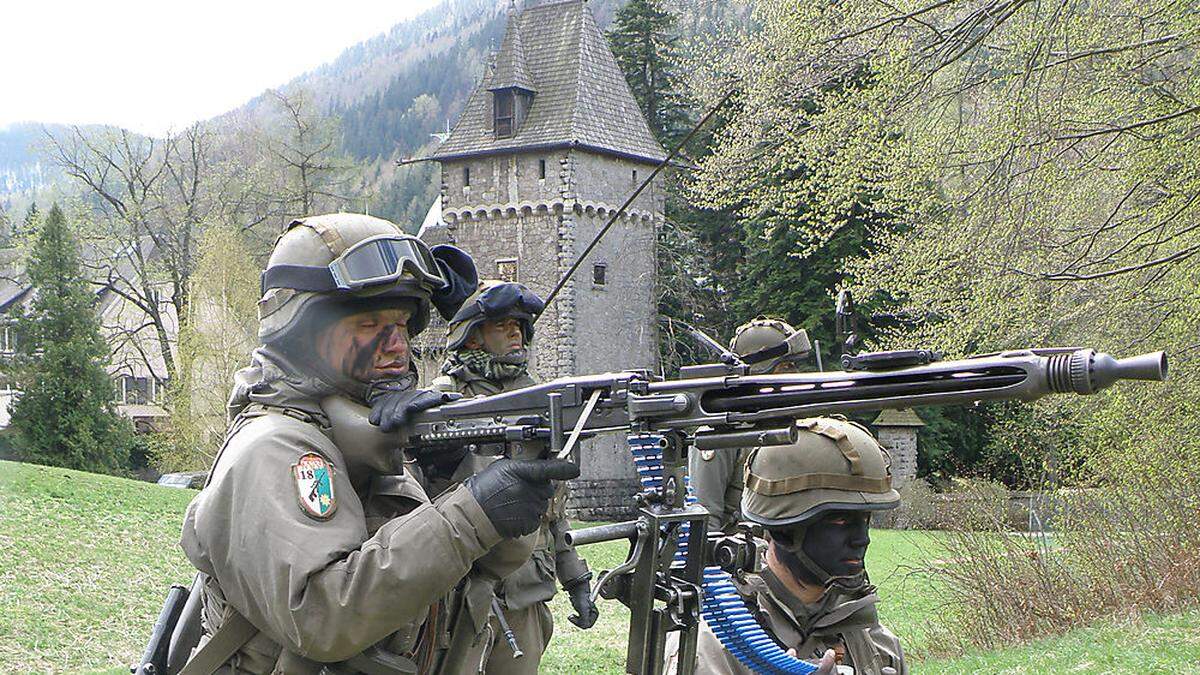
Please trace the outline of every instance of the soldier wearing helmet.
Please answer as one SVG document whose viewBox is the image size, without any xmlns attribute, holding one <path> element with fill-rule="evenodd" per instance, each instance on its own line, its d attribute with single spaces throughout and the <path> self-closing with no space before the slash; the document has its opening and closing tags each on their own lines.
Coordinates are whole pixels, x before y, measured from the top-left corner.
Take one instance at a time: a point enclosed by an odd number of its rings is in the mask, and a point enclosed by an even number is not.
<svg viewBox="0 0 1200 675">
<path fill-rule="evenodd" d="M 891 486 L 890 457 L 863 427 L 839 418 L 816 418 L 797 421 L 799 437 L 795 445 L 762 447 L 752 451 L 746 465 L 742 513 L 747 520 L 763 527 L 769 544 L 762 572 L 736 580 L 740 594 L 775 641 L 801 659 L 812 660 L 833 652 L 840 665 L 850 667 L 857 675 L 903 675 L 907 671 L 899 640 L 878 622 L 875 589 L 869 582 L 864 562 L 869 542 L 870 513 L 897 507 L 900 495 Z M 751 673 L 723 648 L 713 631 L 702 625 L 698 642 L 698 673 Z"/>
<path fill-rule="evenodd" d="M 180 545 L 201 574 L 193 587 L 202 599 L 203 636 L 184 673 L 439 672 L 447 639 L 441 599 L 491 561 L 489 574 L 504 575 L 516 568 L 496 561 L 525 559 L 529 548 L 504 555 L 537 527 L 554 491 L 551 480 L 575 477 L 579 469 L 564 463 L 501 460 L 431 503 L 416 476 L 399 460 L 397 431 L 412 414 L 448 399 L 444 393 L 417 389 L 408 340 L 427 325 L 431 305 L 450 317 L 476 282 L 474 267 L 468 255 L 452 247 L 429 248 L 388 221 L 361 215 L 337 214 L 296 220 L 279 236 L 262 279 L 259 338 L 250 367 L 238 372 L 230 402 L 231 425 L 206 486 L 187 508 Z"/>
<path fill-rule="evenodd" d="M 699 502 L 709 513 L 708 528 L 710 532 L 724 531 L 731 532 L 739 520 L 739 509 L 743 491 L 742 471 L 750 449 L 694 451 L 689 454 L 689 469 L 690 483 Z M 738 328 L 730 344 L 730 351 L 736 354 L 754 375 L 791 372 L 797 372 L 798 364 L 810 355 L 811 349 L 807 333 L 780 320 L 760 316 Z"/>
<path fill-rule="evenodd" d="M 495 639 L 484 670 L 490 675 L 535 674 L 554 630 L 548 602 L 555 594 L 556 576 L 569 595 L 577 614 L 568 618 L 577 626 L 590 629 L 598 617 L 598 611 L 590 597 L 591 572 L 572 546 L 567 545 L 563 536 L 570 528 L 565 512 L 566 486 L 561 483 L 536 535 L 534 551 L 521 567 L 496 586 L 496 597 L 524 655 L 518 659 L 506 643 L 497 617 L 491 619 Z M 533 337 L 533 321 L 545 309 L 541 298 L 521 284 L 495 280 L 484 281 L 449 322 L 446 359 L 434 386 L 442 390 L 470 396 L 491 395 L 536 384 L 528 371 L 529 348 Z M 489 458 L 469 455 L 453 470 L 447 484 L 451 486 L 485 465 Z"/>
</svg>

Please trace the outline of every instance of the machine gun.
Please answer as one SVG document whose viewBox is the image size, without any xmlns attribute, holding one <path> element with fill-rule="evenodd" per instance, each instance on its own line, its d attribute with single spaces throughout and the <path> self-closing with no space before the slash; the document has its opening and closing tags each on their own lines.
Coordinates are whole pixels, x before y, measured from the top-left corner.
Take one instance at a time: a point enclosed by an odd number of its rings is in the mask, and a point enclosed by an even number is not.
<svg viewBox="0 0 1200 675">
<path fill-rule="evenodd" d="M 750 376 L 745 365 L 722 363 L 684 367 L 678 379 L 661 380 L 642 370 L 563 378 L 510 392 L 447 403 L 414 416 L 404 446 L 424 452 L 486 444 L 543 444 L 545 456 L 577 457 L 578 440 L 603 433 L 625 432 L 643 488 L 637 497 L 638 520 L 570 533 L 575 545 L 629 538 L 632 547 L 626 562 L 600 576 L 593 593 L 619 600 L 630 608 L 632 614 L 626 661 L 627 673 L 662 673 L 664 647 L 668 633 L 680 632 L 679 674 L 692 674 L 702 601 L 710 624 L 725 620 L 714 613 L 724 607 L 713 562 L 729 570 L 745 568 L 752 556 L 726 540 L 708 541 L 704 511 L 688 501 L 685 473 L 687 449 L 725 449 L 793 443 L 797 437 L 796 418 L 923 406 L 958 405 L 997 400 L 1029 400 L 1056 393 L 1092 394 L 1120 380 L 1165 380 L 1168 360 L 1162 351 L 1121 359 L 1089 349 L 1056 348 L 1011 351 L 947 362 L 928 349 L 865 353 L 842 358 L 843 371 Z M 753 661 L 761 672 L 808 672 L 813 668 L 779 652 Z M 755 638 L 747 643 L 761 646 L 765 641 Z M 745 626 L 740 617 L 729 625 Z"/>
</svg>

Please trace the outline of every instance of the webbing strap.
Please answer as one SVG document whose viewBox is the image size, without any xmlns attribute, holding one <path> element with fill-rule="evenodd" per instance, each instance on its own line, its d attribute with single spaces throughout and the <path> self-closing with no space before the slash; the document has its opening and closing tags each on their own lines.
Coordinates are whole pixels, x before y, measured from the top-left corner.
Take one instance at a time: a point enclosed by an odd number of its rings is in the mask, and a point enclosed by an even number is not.
<svg viewBox="0 0 1200 675">
<path fill-rule="evenodd" d="M 229 607 L 231 614 L 227 616 L 208 641 L 197 650 L 180 671 L 179 675 L 211 675 L 253 637 L 259 632 L 257 628 L 238 612 Z"/>
<path fill-rule="evenodd" d="M 309 227 L 319 236 L 329 249 L 335 259 L 344 252 L 347 247 L 338 231 L 319 222 L 311 222 L 307 220 L 297 220 L 292 223 L 292 226 L 298 225 Z"/>
<path fill-rule="evenodd" d="M 803 474 L 782 479 L 767 479 L 748 471 L 746 478 L 746 488 L 760 495 L 767 496 L 785 495 L 812 489 L 824 488 L 880 494 L 888 492 L 891 488 L 891 477 L 876 478 L 840 474 L 818 473 Z"/>
<path fill-rule="evenodd" d="M 846 433 L 838 428 L 825 425 L 814 419 L 800 421 L 796 424 L 802 428 L 832 440 L 849 463 L 851 474 L 856 475 L 863 475 L 861 456 Z"/>
</svg>

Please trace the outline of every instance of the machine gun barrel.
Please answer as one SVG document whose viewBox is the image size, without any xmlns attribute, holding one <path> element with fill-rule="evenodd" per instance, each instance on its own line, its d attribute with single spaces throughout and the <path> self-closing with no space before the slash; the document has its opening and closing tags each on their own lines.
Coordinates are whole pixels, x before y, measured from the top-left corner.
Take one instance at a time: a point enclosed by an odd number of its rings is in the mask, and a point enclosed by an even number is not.
<svg viewBox="0 0 1200 675">
<path fill-rule="evenodd" d="M 956 405 L 995 400 L 1032 400 L 1051 393 L 1092 394 L 1120 380 L 1164 380 L 1168 373 L 1165 353 L 1158 352 L 1122 359 L 1088 349 L 1051 349 L 1004 352 L 1000 354 L 890 369 L 675 380 L 651 383 L 649 393 L 659 395 L 675 392 L 690 392 L 696 410 L 687 423 L 729 424 L 765 422 L 780 419 L 930 405 Z"/>
<path fill-rule="evenodd" d="M 573 436 L 619 431 L 686 432 L 699 447 L 717 448 L 786 443 L 792 420 L 802 417 L 924 406 L 958 405 L 997 400 L 1031 400 L 1053 393 L 1092 394 L 1120 380 L 1165 380 L 1168 360 L 1162 351 L 1121 359 L 1089 349 L 1057 348 L 1012 351 L 964 359 L 909 365 L 913 352 L 877 353 L 862 361 L 870 366 L 863 370 L 773 375 L 746 375 L 746 368 L 729 363 L 690 367 L 683 378 L 655 381 L 644 371 L 631 371 L 564 378 L 505 393 L 447 403 L 414 416 L 405 445 L 411 448 L 431 448 L 489 443 L 540 442 L 562 443 L 553 436 L 571 429 Z"/>
</svg>

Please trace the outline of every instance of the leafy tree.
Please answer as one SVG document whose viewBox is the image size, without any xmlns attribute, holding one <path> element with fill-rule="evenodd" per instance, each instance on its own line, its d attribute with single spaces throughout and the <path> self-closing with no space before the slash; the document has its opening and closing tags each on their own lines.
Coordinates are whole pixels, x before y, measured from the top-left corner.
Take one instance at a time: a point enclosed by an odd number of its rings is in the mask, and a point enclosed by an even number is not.
<svg viewBox="0 0 1200 675">
<path fill-rule="evenodd" d="M 887 311 L 912 317 L 880 331 L 872 347 L 931 346 L 952 356 L 1028 345 L 1081 344 L 1122 352 L 1167 346 L 1183 358 L 1175 388 L 1195 388 L 1188 366 L 1196 357 L 1194 332 L 1169 328 L 1196 313 L 1200 153 L 1196 153 L 1198 37 L 1193 11 L 1169 0 L 1090 2 L 1067 0 L 1050 13 L 1031 2 L 923 2 L 902 8 L 861 0 L 832 4 L 763 0 L 754 10 L 759 29 L 729 53 L 710 59 L 741 82 L 740 107 L 702 164 L 694 193 L 701 203 L 732 205 L 745 217 L 769 214 L 805 200 L 805 216 L 783 223 L 794 259 L 807 260 L 852 225 L 849 215 L 864 187 L 873 195 L 873 208 L 889 213 L 897 227 L 872 233 L 868 255 L 844 260 L 844 268 L 860 296 L 887 295 L 896 306 Z M 1133 397 L 1047 400 L 1028 420 L 998 406 L 987 413 L 988 448 L 1018 448 L 1017 431 L 1035 424 L 1050 430 L 1053 440 L 1038 433 L 1044 467 L 1079 466 L 1103 476 L 1115 462 L 1067 461 L 1063 453 L 1097 452 L 1077 430 L 1081 420 L 1125 419 L 1134 414 L 1152 415 L 1184 433 L 1192 422 L 1161 408 L 1169 398 L 1149 396 L 1142 411 L 1117 411 Z M 779 166 L 804 165 L 786 181 L 774 180 Z"/>
<path fill-rule="evenodd" d="M 226 428 L 226 406 L 228 386 L 237 370 L 246 364 L 247 356 L 257 344 L 257 312 L 259 267 L 250 254 L 244 236 L 233 227 L 217 226 L 205 232 L 199 245 L 197 266 L 193 278 L 193 299 L 189 307 L 190 315 L 180 331 L 178 342 L 180 377 L 168 391 L 167 403 L 171 416 L 170 430 L 161 438 L 156 458 L 165 470 L 200 470 L 211 465 Z"/>
<path fill-rule="evenodd" d="M 34 289 L 32 304 L 17 320 L 16 374 L 22 393 L 11 407 L 11 424 L 17 456 L 25 461 L 107 473 L 119 473 L 128 458 L 131 429 L 115 412 L 113 384 L 104 367 L 108 349 L 101 337 L 94 305 L 95 299 L 83 277 L 75 236 L 56 204 L 38 227 L 27 264 L 28 279 Z"/>
</svg>

